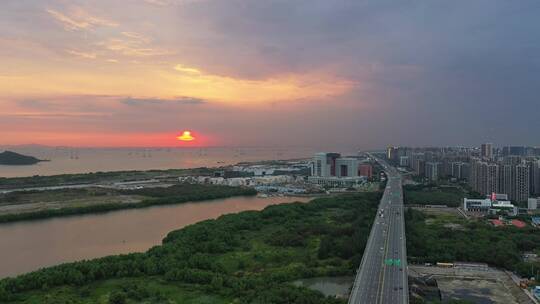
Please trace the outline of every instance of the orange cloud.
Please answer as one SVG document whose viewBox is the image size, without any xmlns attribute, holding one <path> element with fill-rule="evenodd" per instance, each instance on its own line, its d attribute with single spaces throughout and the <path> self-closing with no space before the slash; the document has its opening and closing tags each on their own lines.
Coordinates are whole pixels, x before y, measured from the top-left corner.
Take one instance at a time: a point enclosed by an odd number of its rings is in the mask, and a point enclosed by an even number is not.
<svg viewBox="0 0 540 304">
<path fill-rule="evenodd" d="M 31 98 L 35 96 L 90 95 L 106 95 L 144 97 L 167 99 L 173 99 L 178 96 L 186 96 L 227 104 L 249 104 L 254 105 L 264 103 L 303 99 L 311 99 L 316 100 L 344 94 L 357 85 L 357 83 L 320 71 L 316 71 L 299 74 L 287 73 L 266 79 L 255 80 L 210 74 L 197 68 L 184 65 L 173 65 L 173 68 L 164 69 L 162 65 L 145 63 L 137 64 L 104 62 L 83 60 L 73 57 L 73 61 L 59 66 L 56 62 L 40 62 L 12 59 L 4 65 L 8 71 L 12 68 L 23 76 L 10 78 L 6 81 L 0 82 L 0 90 L 2 97 L 21 98 Z"/>
<path fill-rule="evenodd" d="M 67 50 L 66 52 L 72 55 L 87 59 L 96 59 L 97 55 L 97 54 L 94 53 L 84 52 L 73 50 Z"/>
<path fill-rule="evenodd" d="M 86 30 L 91 29 L 97 26 L 115 27 L 119 25 L 117 23 L 93 16 L 82 9 L 78 8 L 71 11 L 69 15 L 52 9 L 48 9 L 45 11 L 55 19 L 55 20 L 63 25 L 64 29 L 69 31 Z"/>
<path fill-rule="evenodd" d="M 313 72 L 302 74 L 288 74 L 278 75 L 268 79 L 256 80 L 229 77 L 205 73 L 195 68 L 178 64 L 173 69 L 181 73 L 176 74 L 162 73 L 161 76 L 172 82 L 178 83 L 177 95 L 181 94 L 196 97 L 217 101 L 243 103 L 256 103 L 289 100 L 306 99 L 320 99 L 324 97 L 340 95 L 345 93 L 357 84 L 351 81 L 338 78 L 323 72 Z"/>
<path fill-rule="evenodd" d="M 107 40 L 97 43 L 97 45 L 102 47 L 107 50 L 127 56 L 141 57 L 154 56 L 158 56 L 172 54 L 173 52 L 159 48 L 151 47 L 146 45 L 146 42 L 136 39 L 131 39 L 111 38 Z"/>
</svg>

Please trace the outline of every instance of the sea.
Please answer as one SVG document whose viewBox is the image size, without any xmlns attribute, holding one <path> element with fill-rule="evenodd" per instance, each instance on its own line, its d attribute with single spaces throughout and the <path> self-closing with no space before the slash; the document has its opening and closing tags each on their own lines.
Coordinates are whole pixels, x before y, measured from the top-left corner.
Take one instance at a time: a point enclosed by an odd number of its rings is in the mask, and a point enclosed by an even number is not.
<svg viewBox="0 0 540 304">
<path fill-rule="evenodd" d="M 149 170 L 180 169 L 202 167 L 216 167 L 235 164 L 241 162 L 249 162 L 267 160 L 277 160 L 307 158 L 311 157 L 318 150 L 313 148 L 297 147 L 253 147 L 237 148 L 223 147 L 201 148 L 82 148 L 33 146 L 22 146 L 0 147 L 0 151 L 7 150 L 49 161 L 27 166 L 10 166 L 0 165 L 0 177 L 19 177 L 39 175 L 46 176 L 61 174 L 69 174 L 113 171 L 136 170 Z"/>
</svg>

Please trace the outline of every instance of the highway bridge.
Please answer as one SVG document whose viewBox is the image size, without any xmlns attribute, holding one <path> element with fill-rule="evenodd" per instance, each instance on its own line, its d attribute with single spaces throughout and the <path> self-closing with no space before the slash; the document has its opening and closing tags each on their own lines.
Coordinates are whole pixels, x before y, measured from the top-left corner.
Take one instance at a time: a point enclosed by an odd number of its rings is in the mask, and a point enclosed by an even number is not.
<svg viewBox="0 0 540 304">
<path fill-rule="evenodd" d="M 397 170 L 381 159 L 375 158 L 384 169 L 387 176 L 387 184 L 377 212 L 362 259 L 361 264 L 358 270 L 348 303 L 353 304 L 401 304 L 408 303 L 409 295 L 408 291 L 407 260 L 404 215 L 402 181 L 401 176 Z"/>
</svg>

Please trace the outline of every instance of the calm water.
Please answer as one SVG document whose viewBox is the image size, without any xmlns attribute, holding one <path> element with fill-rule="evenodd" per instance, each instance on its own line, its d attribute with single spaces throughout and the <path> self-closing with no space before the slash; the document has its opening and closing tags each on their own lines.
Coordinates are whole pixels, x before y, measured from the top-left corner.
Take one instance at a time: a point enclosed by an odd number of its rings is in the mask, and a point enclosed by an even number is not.
<svg viewBox="0 0 540 304">
<path fill-rule="evenodd" d="M 40 175 L 48 175 L 105 171 L 139 170 L 205 167 L 213 167 L 234 164 L 245 161 L 304 158 L 310 157 L 315 151 L 308 148 L 170 148 L 154 148 L 150 149 L 122 148 L 99 149 L 95 148 L 57 148 L 33 146 L 31 147 L 0 147 L 0 152 L 5 149 L 43 159 L 52 160 L 48 162 L 41 162 L 35 165 L 27 166 L 6 166 L 0 165 L 0 177 L 14 177 Z"/>
<path fill-rule="evenodd" d="M 269 205 L 295 201 L 308 201 L 308 198 L 279 197 L 262 198 L 256 197 L 236 197 L 232 198 L 209 201 L 120 211 L 94 215 L 85 215 L 44 220 L 4 224 L 0 224 L 0 277 L 11 276 L 62 263 L 116 254 L 144 251 L 155 245 L 159 245 L 168 232 L 203 220 L 216 218 L 223 214 L 234 213 L 246 210 L 260 210 Z"/>
</svg>

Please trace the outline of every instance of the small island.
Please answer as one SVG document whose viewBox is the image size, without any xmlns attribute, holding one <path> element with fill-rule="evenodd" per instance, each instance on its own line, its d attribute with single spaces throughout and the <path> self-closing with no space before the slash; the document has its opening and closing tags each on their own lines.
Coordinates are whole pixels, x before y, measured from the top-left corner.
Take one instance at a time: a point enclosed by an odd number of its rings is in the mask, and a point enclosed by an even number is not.
<svg viewBox="0 0 540 304">
<path fill-rule="evenodd" d="M 30 156 L 28 156 L 9 151 L 5 151 L 1 153 L 0 154 L 0 165 L 32 165 L 37 163 L 42 161 L 44 161 L 37 158 Z"/>
</svg>

